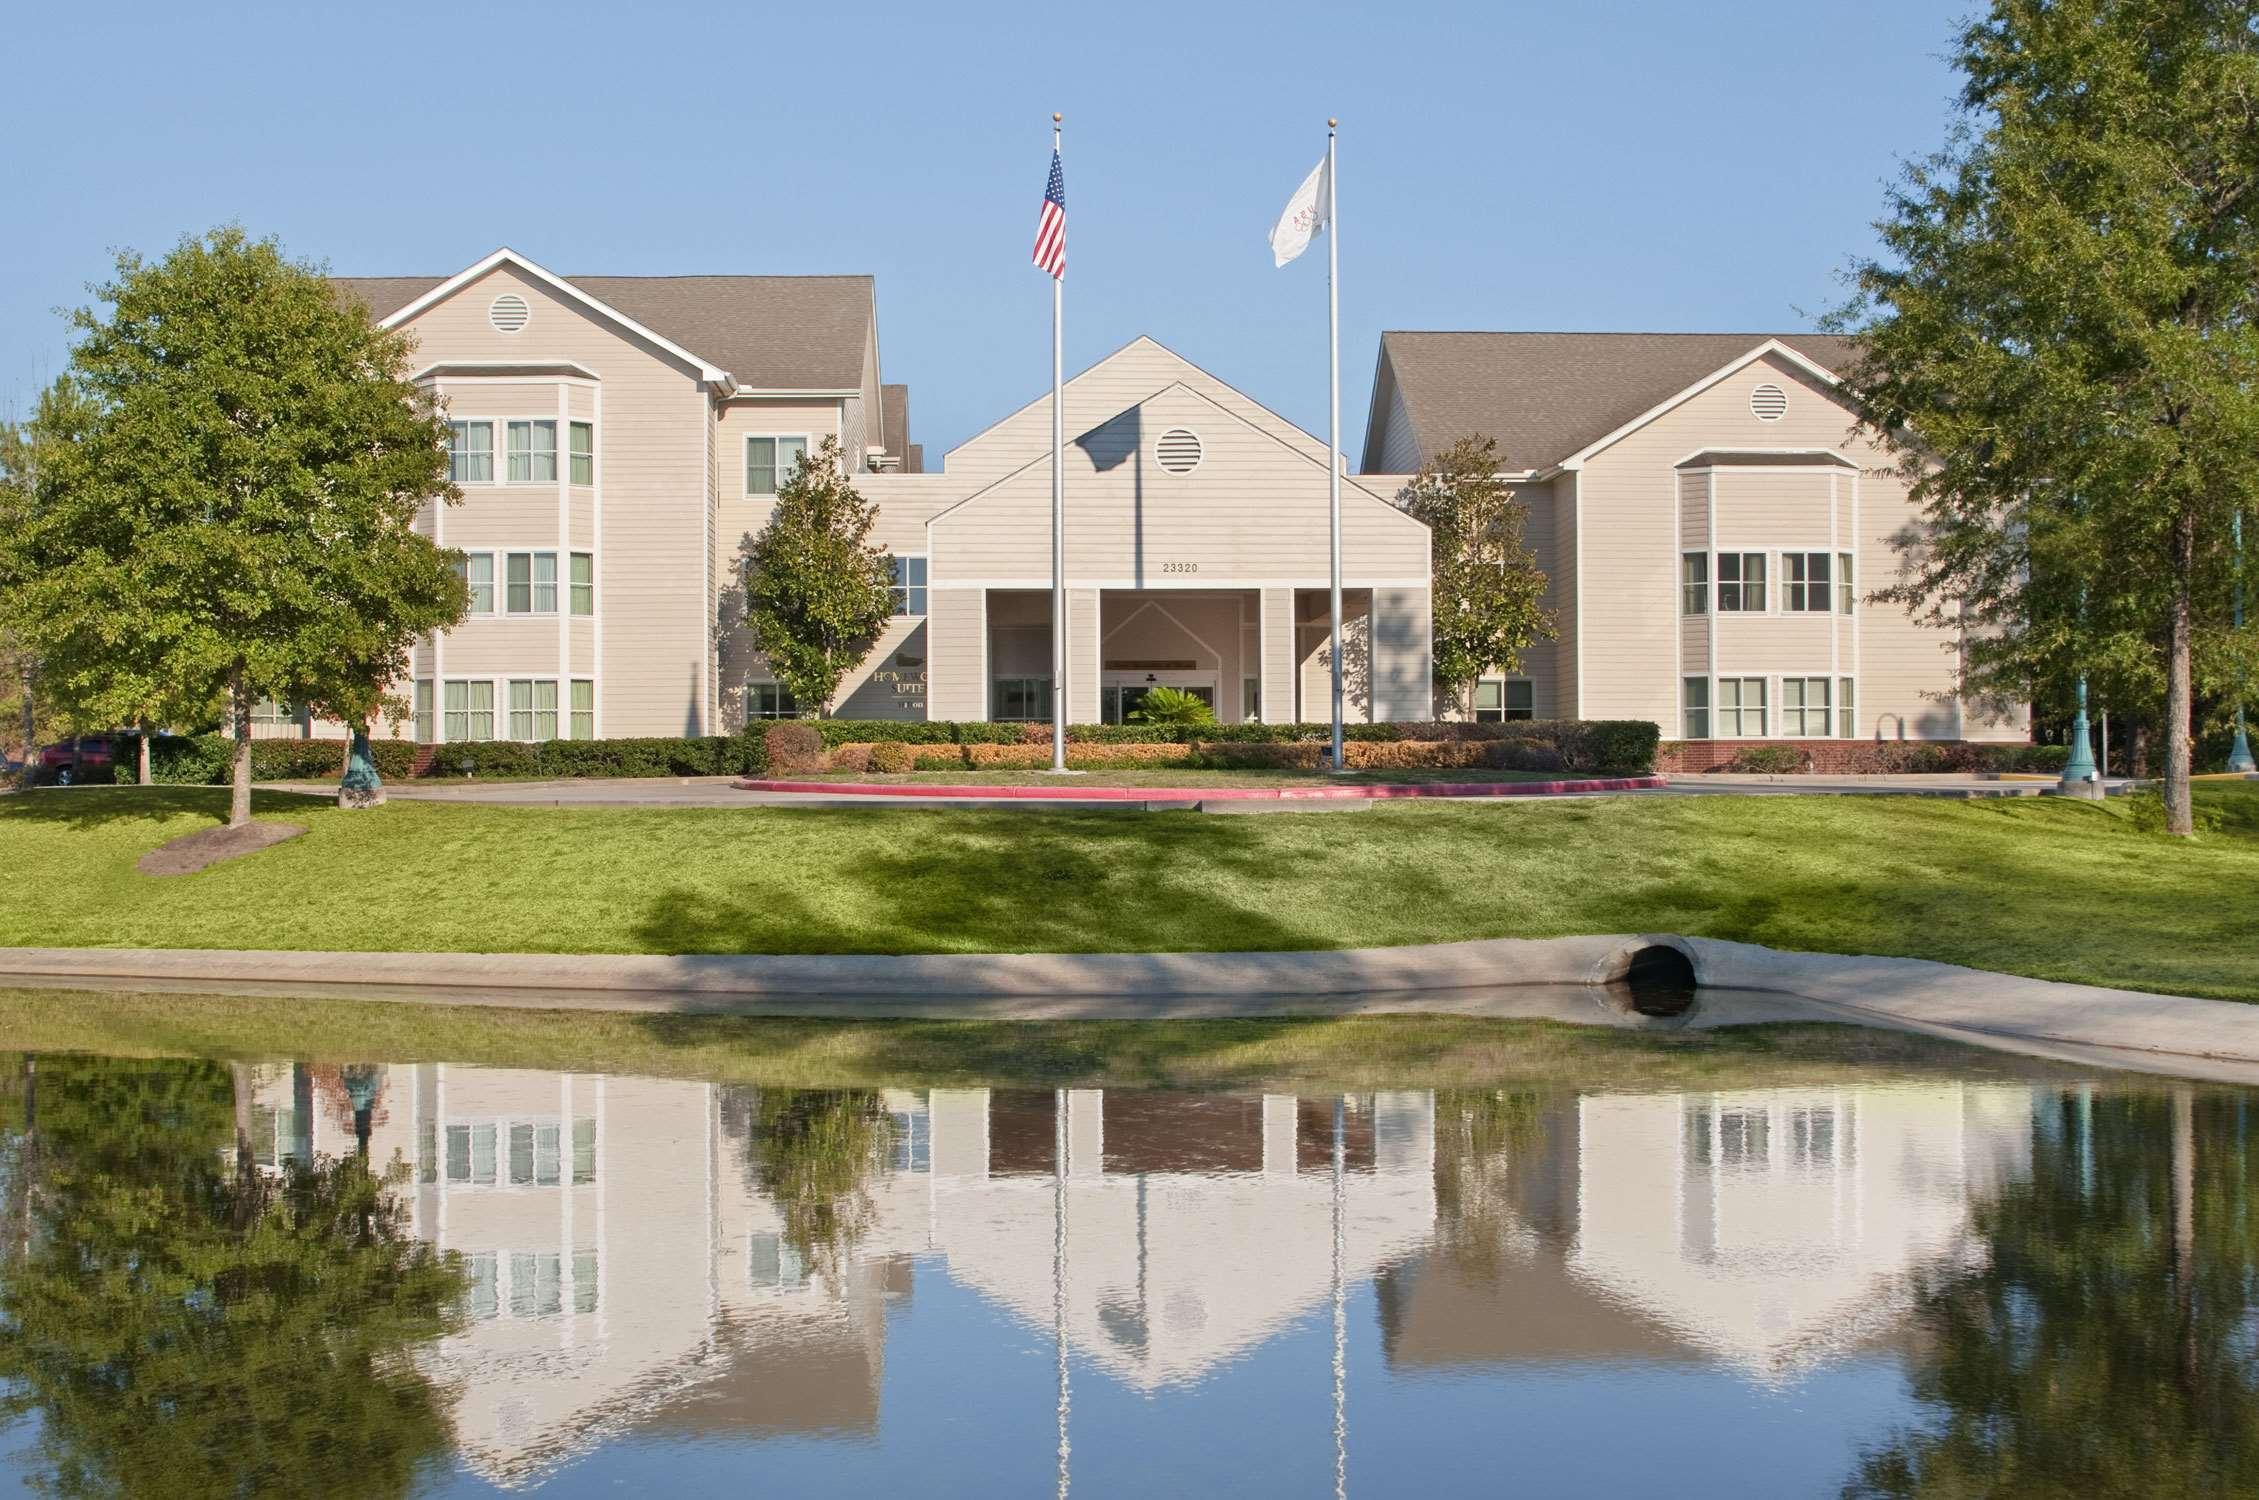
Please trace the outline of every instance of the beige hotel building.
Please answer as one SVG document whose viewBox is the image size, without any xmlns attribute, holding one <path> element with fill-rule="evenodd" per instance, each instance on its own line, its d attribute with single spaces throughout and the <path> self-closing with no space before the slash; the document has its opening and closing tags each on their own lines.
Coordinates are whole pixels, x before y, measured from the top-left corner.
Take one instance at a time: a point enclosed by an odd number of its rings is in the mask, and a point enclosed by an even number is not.
<svg viewBox="0 0 2259 1500">
<path fill-rule="evenodd" d="M 415 651 L 412 720 L 394 728 L 421 741 L 716 734 L 801 711 L 770 679 L 743 626 L 743 562 L 797 456 L 834 437 L 895 561 L 897 616 L 831 708 L 845 718 L 1048 719 L 1051 713 L 1049 395 L 948 450 L 932 470 L 908 434 L 908 388 L 882 383 L 874 282 L 861 276 L 562 277 L 505 248 L 452 276 L 337 280 L 380 321 L 416 336 L 415 376 L 446 404 L 461 505 L 432 508 L 420 524 L 467 558 L 470 616 Z M 1899 566 L 1891 540 L 1914 522 L 1901 479 L 1835 394 L 1842 344 L 1813 335 L 1387 333 L 1378 352 L 1363 461 L 1342 487 L 1346 668 L 1353 719 L 1416 720 L 1438 716 L 1431 676 L 1428 533 L 1396 501 L 1420 462 L 1469 433 L 1499 438 L 1550 584 L 1559 637 L 1477 689 L 1477 716 L 1654 719 L 1668 740 L 2023 740 L 2021 710 L 1992 715 L 1954 696 L 1956 639 L 1867 599 Z M 1065 385 L 1069 718 L 1116 721 L 1154 684 L 1208 697 L 1221 721 L 1308 721 L 1327 714 L 1327 446 L 1318 439 L 1147 337 L 1135 339 Z M 271 710 L 262 733 L 336 733 Z"/>
</svg>

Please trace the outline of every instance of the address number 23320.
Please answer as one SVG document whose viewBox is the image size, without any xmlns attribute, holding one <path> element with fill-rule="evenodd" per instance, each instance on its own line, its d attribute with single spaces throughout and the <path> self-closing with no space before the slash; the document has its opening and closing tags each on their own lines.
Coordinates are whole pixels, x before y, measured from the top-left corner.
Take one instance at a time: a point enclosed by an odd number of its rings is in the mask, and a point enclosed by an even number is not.
<svg viewBox="0 0 2259 1500">
<path fill-rule="evenodd" d="M 1165 574 L 1192 574 L 1199 572 L 1200 566 L 1196 561 L 1162 561 L 1161 572 Z"/>
</svg>

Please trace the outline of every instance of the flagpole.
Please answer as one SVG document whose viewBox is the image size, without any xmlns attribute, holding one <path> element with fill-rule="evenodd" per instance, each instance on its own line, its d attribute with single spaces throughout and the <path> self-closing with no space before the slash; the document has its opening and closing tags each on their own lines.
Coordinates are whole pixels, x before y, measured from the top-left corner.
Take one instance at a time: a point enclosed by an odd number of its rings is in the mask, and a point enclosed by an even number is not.
<svg viewBox="0 0 2259 1500">
<path fill-rule="evenodd" d="M 1062 342 L 1063 277 L 1055 274 L 1052 278 L 1053 337 L 1052 342 L 1053 387 L 1052 396 L 1052 519 L 1053 730 L 1054 772 L 1066 771 L 1068 693 L 1063 470 Z M 1061 152 L 1061 113 L 1054 111 L 1054 153 Z"/>
<path fill-rule="evenodd" d="M 1337 772 L 1344 768 L 1344 694 L 1341 509 L 1340 386 L 1338 315 L 1338 209 L 1335 161 L 1335 132 L 1338 121 L 1328 118 L 1326 234 L 1329 258 L 1328 283 L 1329 305 L 1329 497 L 1331 720 L 1331 765 Z"/>
</svg>

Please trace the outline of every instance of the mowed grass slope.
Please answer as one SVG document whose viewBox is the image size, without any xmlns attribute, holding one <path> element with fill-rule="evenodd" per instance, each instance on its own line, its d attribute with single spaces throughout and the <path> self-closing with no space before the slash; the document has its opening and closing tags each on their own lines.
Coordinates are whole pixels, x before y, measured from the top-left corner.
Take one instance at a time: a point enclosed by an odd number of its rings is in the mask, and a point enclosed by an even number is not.
<svg viewBox="0 0 2259 1500">
<path fill-rule="evenodd" d="M 2040 799 L 1969 802 L 1872 797 L 1647 797 L 1536 804 L 1396 804 L 1361 813 L 1252 816 L 914 809 L 565 809 L 406 802 L 348 815 L 317 799 L 260 793 L 257 813 L 305 823 L 305 837 L 195 875 L 157 879 L 134 871 L 140 853 L 219 819 L 226 794 L 214 788 L 90 789 L 0 797 L 0 944 L 454 951 L 697 952 L 1136 951 L 1324 948 L 1594 932 L 1670 931 L 1810 950 L 1919 956 L 2051 978 L 2259 1001 L 2259 786 L 2233 783 L 2199 791 L 2224 826 L 2190 844 L 2135 830 L 2125 808 Z"/>
</svg>

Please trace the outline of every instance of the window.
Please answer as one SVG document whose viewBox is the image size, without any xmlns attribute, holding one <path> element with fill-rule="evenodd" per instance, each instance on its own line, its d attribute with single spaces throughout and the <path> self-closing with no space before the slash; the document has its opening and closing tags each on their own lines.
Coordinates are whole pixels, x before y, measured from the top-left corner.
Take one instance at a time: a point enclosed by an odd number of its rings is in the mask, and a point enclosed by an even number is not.
<svg viewBox="0 0 2259 1500">
<path fill-rule="evenodd" d="M 596 1120 L 591 1117 L 575 1118 L 573 1123 L 571 1180 L 574 1186 L 594 1183 L 596 1168 Z"/>
<path fill-rule="evenodd" d="M 569 479 L 572 484 L 586 486 L 594 484 L 593 424 L 575 420 L 569 424 Z"/>
<path fill-rule="evenodd" d="M 1857 716 L 1855 706 L 1854 678 L 1843 677 L 1838 680 L 1837 706 L 1839 722 L 1837 736 L 1848 740 L 1857 736 Z"/>
<path fill-rule="evenodd" d="M 413 738 L 418 743 L 431 743 L 433 739 L 433 686 L 430 679 L 417 679 L 414 684 L 413 715 Z"/>
<path fill-rule="evenodd" d="M 1782 730 L 1785 736 L 1803 738 L 1828 737 L 1831 729 L 1830 680 L 1825 677 L 1783 677 L 1783 699 Z"/>
<path fill-rule="evenodd" d="M 570 684 L 569 738 L 586 740 L 595 738 L 594 684 L 592 679 L 575 679 Z"/>
<path fill-rule="evenodd" d="M 1798 1166 L 1824 1166 L 1833 1164 L 1836 1154 L 1836 1112 L 1831 1106 L 1792 1108 L 1789 1113 L 1789 1143 L 1791 1160 Z"/>
<path fill-rule="evenodd" d="M 464 553 L 462 560 L 453 567 L 457 576 L 465 581 L 468 594 L 467 613 L 473 615 L 490 615 L 494 609 L 494 585 L 493 554 L 484 552 Z"/>
<path fill-rule="evenodd" d="M 799 716 L 796 704 L 791 694 L 776 683 L 749 682 L 746 687 L 746 713 L 748 719 L 791 719 Z"/>
<path fill-rule="evenodd" d="M 292 706 L 269 697 L 262 696 L 254 704 L 251 715 L 251 722 L 254 726 L 281 727 L 293 725 L 296 719 L 296 711 Z"/>
<path fill-rule="evenodd" d="M 1251 723 L 1261 721 L 1261 680 L 1259 675 L 1243 678 L 1242 713 L 1243 720 Z"/>
<path fill-rule="evenodd" d="M 509 1180 L 512 1185 L 555 1186 L 560 1183 L 560 1125 L 517 1123 L 510 1126 Z"/>
<path fill-rule="evenodd" d="M 1474 716 L 1477 721 L 1503 721 L 1526 720 L 1534 718 L 1534 685 L 1526 679 L 1505 679 L 1491 678 L 1478 681 L 1475 688 Z"/>
<path fill-rule="evenodd" d="M 748 1283 L 754 1289 L 797 1289 L 808 1284 L 808 1275 L 805 1262 L 799 1251 L 775 1233 L 756 1231 L 748 1235 Z"/>
<path fill-rule="evenodd" d="M 587 1314 L 597 1311 L 599 1291 L 598 1256 L 594 1250 L 576 1250 L 573 1259 L 573 1309 L 576 1314 Z"/>
<path fill-rule="evenodd" d="M 1719 736 L 1725 738 L 1758 738 L 1766 736 L 1766 680 L 1761 677 L 1723 678 L 1717 682 L 1717 721 Z"/>
<path fill-rule="evenodd" d="M 595 590 L 592 553 L 575 552 L 570 554 L 570 611 L 572 615 L 585 617 L 595 614 Z"/>
<path fill-rule="evenodd" d="M 1709 610 L 1709 557 L 1703 552 L 1682 553 L 1682 614 L 1688 616 L 1706 615 Z"/>
<path fill-rule="evenodd" d="M 492 1122 L 474 1125 L 449 1125 L 446 1132 L 446 1177 L 448 1182 L 490 1186 L 496 1181 L 496 1127 Z"/>
<path fill-rule="evenodd" d="M 1839 614 L 1848 617 L 1855 613 L 1856 598 L 1853 574 L 1853 556 L 1849 553 L 1838 553 L 1836 557 L 1837 609 Z"/>
<path fill-rule="evenodd" d="M 558 686 L 554 680 L 512 680 L 509 684 L 509 735 L 514 740 L 550 740 L 558 737 Z"/>
<path fill-rule="evenodd" d="M 494 738 L 494 686 L 491 680 L 475 679 L 471 680 L 449 680 L 444 685 L 443 739 L 449 742 L 490 740 Z"/>
<path fill-rule="evenodd" d="M 1720 553 L 1717 557 L 1717 611 L 1722 612 L 1749 612 L 1762 613 L 1766 611 L 1766 556 L 1762 553 Z"/>
<path fill-rule="evenodd" d="M 506 555 L 506 608 L 509 613 L 555 614 L 557 607 L 556 553 L 552 552 L 513 552 Z"/>
<path fill-rule="evenodd" d="M 746 473 L 746 494 L 751 495 L 772 495 L 777 493 L 780 483 L 789 478 L 795 466 L 804 461 L 809 441 L 805 436 L 785 437 L 754 436 L 747 439 Z"/>
<path fill-rule="evenodd" d="M 1786 609 L 1792 613 L 1828 613 L 1833 607 L 1830 554 L 1822 552 L 1792 552 L 1783 554 L 1784 571 L 1786 576 Z"/>
<path fill-rule="evenodd" d="M 1719 1162 L 1726 1166 L 1762 1164 L 1769 1158 L 1769 1114 L 1764 1108 L 1737 1108 L 1721 1110 L 1717 1128 Z"/>
<path fill-rule="evenodd" d="M 454 483 L 491 483 L 493 479 L 493 428 L 490 422 L 452 421 L 450 425 L 449 478 Z"/>
<path fill-rule="evenodd" d="M 497 1254 L 491 1251 L 474 1253 L 465 1257 L 465 1265 L 468 1273 L 466 1295 L 468 1316 L 476 1320 L 492 1319 L 499 1313 L 499 1279 Z"/>
<path fill-rule="evenodd" d="M 1048 677 L 997 678 L 994 684 L 994 703 L 991 718 L 998 721 L 1048 721 L 1052 716 L 1051 681 Z"/>
<path fill-rule="evenodd" d="M 562 1258 L 558 1255 L 527 1252 L 512 1252 L 510 1271 L 510 1309 L 513 1317 L 535 1317 L 553 1315 L 561 1311 Z"/>
<path fill-rule="evenodd" d="M 1709 682 L 1704 677 L 1688 677 L 1683 679 L 1682 718 L 1682 734 L 1684 738 L 1697 740 L 1710 738 L 1709 702 Z"/>
<path fill-rule="evenodd" d="M 894 613 L 898 616 L 924 616 L 927 612 L 927 593 L 928 559 L 921 556 L 894 556 L 890 559 L 894 600 Z"/>
<path fill-rule="evenodd" d="M 507 478 L 512 483 L 554 482 L 557 477 L 557 423 L 553 420 L 513 421 L 507 424 Z"/>
</svg>

